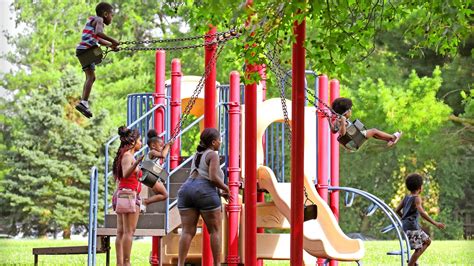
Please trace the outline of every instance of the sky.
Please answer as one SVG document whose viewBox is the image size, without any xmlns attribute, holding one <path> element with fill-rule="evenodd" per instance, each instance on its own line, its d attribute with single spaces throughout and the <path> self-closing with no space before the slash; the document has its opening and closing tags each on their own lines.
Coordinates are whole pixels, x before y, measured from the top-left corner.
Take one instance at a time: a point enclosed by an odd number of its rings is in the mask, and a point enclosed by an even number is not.
<svg viewBox="0 0 474 266">
<path fill-rule="evenodd" d="M 11 33 L 15 33 L 15 24 L 11 16 L 10 8 L 11 0 L 0 0 L 0 54 L 4 54 L 9 51 L 10 51 L 10 47 L 7 45 L 4 31 L 8 31 Z M 9 71 L 11 69 L 11 65 L 4 59 L 0 59 L 0 73 L 4 73 Z"/>
</svg>

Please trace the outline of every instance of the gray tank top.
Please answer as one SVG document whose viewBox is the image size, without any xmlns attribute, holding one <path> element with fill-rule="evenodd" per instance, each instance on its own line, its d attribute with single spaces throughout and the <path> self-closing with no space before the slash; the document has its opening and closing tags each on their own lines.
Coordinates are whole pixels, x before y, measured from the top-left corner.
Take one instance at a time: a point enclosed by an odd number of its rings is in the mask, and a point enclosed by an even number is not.
<svg viewBox="0 0 474 266">
<path fill-rule="evenodd" d="M 206 162 L 206 156 L 211 152 L 217 152 L 210 149 L 206 149 L 205 151 L 201 152 L 196 152 L 192 161 L 191 171 L 191 175 L 196 171 L 197 171 L 200 177 L 203 178 L 210 180 L 209 173 L 209 166 Z M 197 166 L 196 168 L 195 161 L 196 159 L 198 154 L 202 154 L 201 157 L 198 168 Z M 222 179 L 224 178 L 224 174 L 221 168 L 219 166 L 218 176 Z"/>
<path fill-rule="evenodd" d="M 403 230 L 405 231 L 410 230 L 418 230 L 420 229 L 419 222 L 419 213 L 417 209 L 416 210 L 415 200 L 416 196 L 409 195 L 404 198 L 403 203 L 403 214 L 401 220 L 403 226 Z"/>
</svg>

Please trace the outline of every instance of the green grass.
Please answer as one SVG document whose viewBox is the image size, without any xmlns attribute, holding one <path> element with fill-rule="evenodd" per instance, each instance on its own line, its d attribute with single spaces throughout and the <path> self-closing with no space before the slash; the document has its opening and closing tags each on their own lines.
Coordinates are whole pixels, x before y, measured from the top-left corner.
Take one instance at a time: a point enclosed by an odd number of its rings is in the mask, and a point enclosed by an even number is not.
<svg viewBox="0 0 474 266">
<path fill-rule="evenodd" d="M 418 262 L 422 265 L 474 265 L 474 241 L 437 241 L 435 240 Z M 0 242 L 0 265 L 33 265 L 32 247 L 38 247 L 86 245 L 87 241 L 63 240 L 20 240 L 2 239 Z M 396 256 L 387 256 L 385 252 L 399 249 L 398 243 L 394 241 L 370 241 L 365 242 L 366 254 L 362 261 L 364 265 L 400 265 L 400 259 Z M 67 256 L 40 256 L 39 261 L 41 265 L 87 265 L 87 255 L 69 255 Z M 148 265 L 148 258 L 151 248 L 151 238 L 142 240 L 134 241 L 132 256 L 132 261 L 133 265 Z M 266 261 L 264 265 L 289 265 L 289 261 Z M 105 254 L 98 254 L 97 265 L 105 265 Z M 111 261 L 113 265 L 115 261 L 115 251 L 112 238 L 112 244 Z M 341 265 L 356 265 L 353 263 L 341 263 Z"/>
</svg>

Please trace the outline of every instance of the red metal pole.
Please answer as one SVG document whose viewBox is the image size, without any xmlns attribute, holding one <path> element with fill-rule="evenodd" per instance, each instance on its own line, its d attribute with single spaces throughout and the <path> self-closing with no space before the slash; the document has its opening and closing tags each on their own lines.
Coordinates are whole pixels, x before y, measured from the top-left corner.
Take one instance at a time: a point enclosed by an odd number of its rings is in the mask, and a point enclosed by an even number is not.
<svg viewBox="0 0 474 266">
<path fill-rule="evenodd" d="M 331 161 L 330 159 L 331 186 L 339 186 L 339 144 L 337 140 L 338 134 L 330 134 L 330 139 Z M 339 191 L 332 191 L 330 195 L 330 207 L 336 219 L 339 220 Z M 335 99 L 339 97 L 340 91 L 339 81 L 335 79 L 330 81 L 330 102 L 332 103 Z M 330 263 L 331 266 L 337 266 L 338 262 L 335 260 L 331 260 Z"/>
<path fill-rule="evenodd" d="M 181 75 L 182 77 L 181 68 L 181 64 L 179 59 L 173 59 L 171 65 L 171 99 L 170 103 L 171 111 L 171 116 L 170 120 L 171 128 L 174 129 L 179 122 L 181 114 Z M 179 162 L 180 150 L 180 138 L 177 138 L 172 146 L 170 150 L 170 168 L 173 169 L 178 166 Z"/>
<path fill-rule="evenodd" d="M 329 160 L 328 156 L 329 150 L 329 127 L 328 122 L 324 115 L 318 112 L 318 178 L 317 191 L 323 200 L 328 201 L 328 190 L 327 188 L 328 184 L 329 172 Z M 319 99 L 326 103 L 328 102 L 328 77 L 325 75 L 321 75 L 318 80 L 319 84 L 319 88 L 318 95 Z M 324 265 L 324 259 L 318 259 L 318 265 Z M 321 109 L 326 110 L 324 106 L 320 105 Z"/>
<path fill-rule="evenodd" d="M 230 80 L 229 115 L 229 155 L 228 170 L 229 180 L 228 184 L 232 195 L 231 200 L 227 206 L 227 211 L 229 216 L 228 223 L 229 230 L 228 241 L 228 252 L 226 262 L 231 266 L 237 266 L 240 261 L 238 246 L 239 244 L 239 237 L 238 233 L 239 225 L 239 214 L 241 210 L 241 207 L 238 200 L 240 181 L 240 148 L 239 150 L 240 142 L 240 77 L 239 72 L 233 70 L 230 74 Z"/>
<path fill-rule="evenodd" d="M 165 51 L 160 50 L 155 53 L 155 86 L 154 101 L 155 105 L 158 104 L 165 104 L 165 78 L 166 58 Z M 162 133 L 164 129 L 164 111 L 161 107 L 155 111 L 155 122 L 154 120 L 155 129 L 158 134 Z"/>
<path fill-rule="evenodd" d="M 252 83 L 245 86 L 245 152 L 245 191 L 244 191 L 245 207 L 245 265 L 251 266 L 255 266 L 257 258 L 256 254 L 257 248 L 256 238 L 257 230 L 256 218 L 257 182 L 257 164 L 256 159 L 257 142 L 256 140 L 257 136 L 256 132 L 257 128 L 257 83 Z M 246 75 L 250 75 L 253 73 L 257 72 L 257 65 L 247 65 L 246 71 Z"/>
<path fill-rule="evenodd" d="M 166 59 L 165 51 L 156 51 L 155 58 L 155 93 L 153 94 L 154 100 L 155 105 L 160 104 L 165 104 L 165 67 L 166 69 L 165 61 L 166 63 L 165 57 Z M 153 236 L 152 239 L 152 252 L 149 261 L 151 265 L 155 266 L 159 265 L 160 255 L 160 243 L 161 237 Z M 164 130 L 164 122 L 165 116 L 164 109 L 160 108 L 155 111 L 155 115 L 154 126 L 158 134 L 162 133 Z"/>
<path fill-rule="evenodd" d="M 327 190 L 329 174 L 329 160 L 328 156 L 329 152 L 329 126 L 327 120 L 322 113 L 318 113 L 318 153 L 319 157 L 318 164 L 318 181 L 317 190 L 322 199 L 324 199 L 327 203 L 328 197 L 328 190 Z M 328 101 L 328 77 L 325 75 L 321 75 L 318 80 L 319 84 L 319 88 L 318 95 L 319 99 L 325 103 L 329 102 Z M 325 106 L 320 105 L 321 110 L 326 110 Z"/>
<path fill-rule="evenodd" d="M 305 50 L 304 46 L 305 40 L 306 22 L 304 19 L 300 24 L 295 20 L 293 30 L 296 37 L 296 41 L 293 45 L 292 50 L 292 130 L 291 153 L 291 228 L 290 232 L 291 236 L 291 245 L 290 249 L 291 265 L 298 266 L 303 265 L 303 230 L 304 214 L 303 210 L 304 202 L 304 145 L 304 127 L 305 97 Z"/>
<path fill-rule="evenodd" d="M 245 152 L 244 156 L 245 168 L 245 188 L 244 192 L 245 208 L 245 215 L 244 219 L 245 227 L 245 265 L 252 266 L 257 266 L 257 234 L 256 211 L 257 189 L 257 160 L 256 156 L 257 144 L 257 133 L 257 86 L 256 82 L 251 84 L 245 84 L 245 91 L 244 99 L 245 107 Z M 254 64 L 249 65 L 246 61 L 246 67 L 245 74 L 247 79 L 256 72 L 258 72 L 258 66 Z M 246 7 L 248 8 L 253 4 L 253 0 L 246 0 Z M 248 26 L 250 22 L 250 15 L 244 25 Z M 251 36 L 255 35 L 252 32 Z"/>
<path fill-rule="evenodd" d="M 205 69 L 207 69 L 208 65 L 211 64 L 211 69 L 205 80 L 205 92 L 204 103 L 205 105 L 204 124 L 205 129 L 209 127 L 216 128 L 216 115 L 215 111 L 216 99 L 216 63 L 211 60 L 217 49 L 216 45 L 209 45 L 205 47 Z M 203 223 L 202 230 L 202 266 L 211 266 L 213 263 L 212 251 L 210 247 L 210 236 L 206 226 Z M 217 30 L 214 26 L 210 25 L 210 29 L 206 34 L 215 34 Z M 215 36 L 211 37 L 206 37 L 205 42 L 209 42 L 215 39 Z"/>
<path fill-rule="evenodd" d="M 266 100 L 266 68 L 265 64 L 261 64 L 263 65 L 259 65 L 259 74 L 261 78 L 260 82 L 262 90 L 262 102 Z M 258 192 L 257 195 L 257 202 L 265 202 L 264 192 Z M 266 154 L 266 148 L 265 150 L 266 144 L 266 137 L 265 134 L 262 138 L 262 143 L 264 154 Z M 263 266 L 264 264 L 264 260 L 262 259 L 258 259 L 257 262 L 257 266 Z M 257 233 L 264 233 L 264 228 L 259 227 L 258 229 L 257 227 Z"/>
</svg>

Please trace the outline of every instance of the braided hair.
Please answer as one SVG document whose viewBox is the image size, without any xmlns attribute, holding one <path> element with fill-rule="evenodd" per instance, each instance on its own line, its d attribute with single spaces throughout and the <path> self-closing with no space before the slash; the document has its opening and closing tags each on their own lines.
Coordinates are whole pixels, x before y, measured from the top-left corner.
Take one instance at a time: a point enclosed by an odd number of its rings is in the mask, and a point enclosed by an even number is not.
<svg viewBox="0 0 474 266">
<path fill-rule="evenodd" d="M 113 174 L 116 180 L 123 178 L 123 173 L 121 165 L 122 158 L 125 152 L 133 148 L 136 142 L 140 135 L 137 129 L 129 129 L 124 126 L 118 127 L 118 134 L 120 137 L 120 144 L 113 162 Z"/>
<path fill-rule="evenodd" d="M 218 130 L 214 128 L 205 128 L 201 134 L 200 137 L 200 142 L 196 149 L 197 151 L 197 156 L 195 162 L 195 167 L 198 168 L 199 166 L 202 155 L 202 152 L 208 149 L 212 145 L 212 141 L 214 140 L 218 140 L 220 139 L 220 135 Z"/>
</svg>

